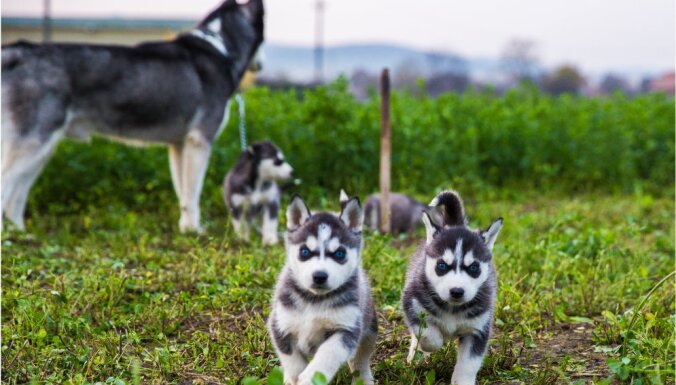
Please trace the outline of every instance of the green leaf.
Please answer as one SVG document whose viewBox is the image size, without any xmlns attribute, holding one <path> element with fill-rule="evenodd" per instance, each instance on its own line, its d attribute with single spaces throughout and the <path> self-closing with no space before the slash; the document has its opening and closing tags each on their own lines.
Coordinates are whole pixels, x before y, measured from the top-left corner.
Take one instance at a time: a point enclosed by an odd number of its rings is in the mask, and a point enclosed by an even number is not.
<svg viewBox="0 0 676 385">
<path fill-rule="evenodd" d="M 571 316 L 569 317 L 568 318 L 568 322 L 577 323 L 592 323 L 595 322 L 591 319 L 586 317 L 578 316 Z"/>
<path fill-rule="evenodd" d="M 425 378 L 425 385 L 433 385 L 436 378 L 436 374 L 434 369 L 432 369 L 426 373 Z"/>
<path fill-rule="evenodd" d="M 244 385 L 260 385 L 260 384 L 259 380 L 256 377 L 250 376 L 242 379 L 241 384 Z"/>
<path fill-rule="evenodd" d="M 270 372 L 268 376 L 267 383 L 267 385 L 283 385 L 283 372 L 281 368 L 279 367 L 274 367 Z"/>
<path fill-rule="evenodd" d="M 312 378 L 312 384 L 315 385 L 328 385 L 328 382 L 325 375 L 324 374 L 320 372 L 316 372 Z"/>
</svg>

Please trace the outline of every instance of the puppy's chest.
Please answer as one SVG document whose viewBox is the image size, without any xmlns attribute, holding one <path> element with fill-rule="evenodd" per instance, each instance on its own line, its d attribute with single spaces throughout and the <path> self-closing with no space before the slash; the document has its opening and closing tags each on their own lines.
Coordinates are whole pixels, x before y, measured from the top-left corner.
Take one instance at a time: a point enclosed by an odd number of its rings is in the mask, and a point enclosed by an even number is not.
<svg viewBox="0 0 676 385">
<path fill-rule="evenodd" d="M 280 197 L 279 191 L 275 182 L 269 181 L 261 182 L 256 184 L 254 188 L 250 194 L 250 200 L 251 204 L 255 205 L 262 204 L 279 201 Z"/>
<path fill-rule="evenodd" d="M 479 330 L 483 330 L 485 325 L 489 320 L 490 314 L 487 313 L 479 317 L 469 318 L 464 313 L 455 314 L 447 313 L 443 313 L 435 317 L 431 317 L 429 321 L 439 328 L 442 333 L 447 337 L 455 337 L 473 334 Z"/>
<path fill-rule="evenodd" d="M 358 323 L 361 318 L 361 312 L 357 306 L 349 306 L 337 308 L 332 308 L 315 304 L 307 304 L 304 306 L 299 306 L 294 309 L 285 309 L 279 312 L 278 319 L 281 329 L 294 336 L 296 343 L 300 350 L 307 354 L 314 354 L 318 346 L 322 343 L 336 331 L 352 328 Z"/>
</svg>

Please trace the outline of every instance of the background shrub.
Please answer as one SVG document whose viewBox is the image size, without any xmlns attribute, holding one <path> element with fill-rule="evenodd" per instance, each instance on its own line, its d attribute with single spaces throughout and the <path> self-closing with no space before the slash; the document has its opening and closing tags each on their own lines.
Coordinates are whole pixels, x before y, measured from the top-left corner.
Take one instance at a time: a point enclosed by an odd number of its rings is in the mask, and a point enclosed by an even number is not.
<svg viewBox="0 0 676 385">
<path fill-rule="evenodd" d="M 638 188 L 665 191 L 663 187 L 674 183 L 674 99 L 657 93 L 630 98 L 618 93 L 612 97 L 590 98 L 567 95 L 555 97 L 544 94 L 533 88 L 520 88 L 499 96 L 491 91 L 470 91 L 463 94 L 444 94 L 437 98 L 396 91 L 392 96 L 393 158 L 393 189 L 426 195 L 440 188 L 452 187 L 465 190 L 481 187 L 524 187 L 571 192 L 595 190 L 626 191 Z M 365 102 L 358 101 L 348 91 L 348 83 L 343 79 L 329 85 L 306 91 L 274 91 L 260 87 L 246 91 L 248 142 L 269 138 L 281 147 L 303 181 L 299 192 L 312 196 L 337 196 L 340 187 L 362 196 L 376 189 L 378 181 L 379 118 L 379 99 L 375 93 Z M 136 149 L 95 137 L 93 145 L 64 141 L 32 191 L 31 211 L 77 211 L 92 205 L 117 205 L 151 209 L 175 203 L 165 148 Z M 222 207 L 220 186 L 225 173 L 234 163 L 239 153 L 237 105 L 235 105 L 227 128 L 214 146 L 202 199 L 204 208 L 214 205 Z"/>
</svg>

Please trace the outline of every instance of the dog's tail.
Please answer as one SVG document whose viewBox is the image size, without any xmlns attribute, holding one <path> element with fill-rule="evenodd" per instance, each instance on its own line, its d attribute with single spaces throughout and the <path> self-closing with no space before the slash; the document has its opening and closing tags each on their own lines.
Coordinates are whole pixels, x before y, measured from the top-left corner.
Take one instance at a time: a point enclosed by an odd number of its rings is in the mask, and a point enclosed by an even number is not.
<svg viewBox="0 0 676 385">
<path fill-rule="evenodd" d="M 465 214 L 463 202 L 459 195 L 453 191 L 442 191 L 430 202 L 429 206 L 433 207 L 442 206 L 443 224 L 445 226 L 465 226 L 467 223 L 467 219 Z"/>
</svg>

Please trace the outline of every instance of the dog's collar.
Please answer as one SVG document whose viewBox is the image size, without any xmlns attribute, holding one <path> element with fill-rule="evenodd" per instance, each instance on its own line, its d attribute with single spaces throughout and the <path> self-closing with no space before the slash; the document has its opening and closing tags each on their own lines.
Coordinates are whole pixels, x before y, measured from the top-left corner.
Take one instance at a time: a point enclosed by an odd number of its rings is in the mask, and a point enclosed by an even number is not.
<svg viewBox="0 0 676 385">
<path fill-rule="evenodd" d="M 223 56 L 229 56 L 228 52 L 223 39 L 221 35 L 207 29 L 200 29 L 191 30 L 191 34 L 206 41 L 219 51 Z"/>
</svg>

